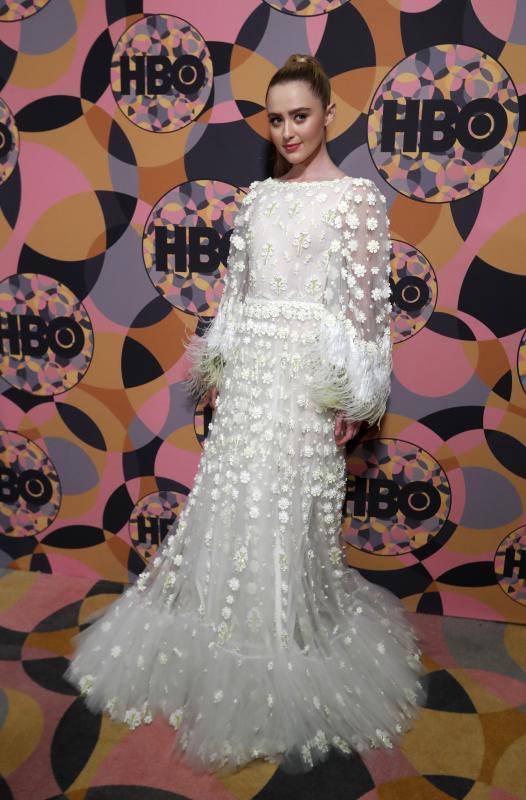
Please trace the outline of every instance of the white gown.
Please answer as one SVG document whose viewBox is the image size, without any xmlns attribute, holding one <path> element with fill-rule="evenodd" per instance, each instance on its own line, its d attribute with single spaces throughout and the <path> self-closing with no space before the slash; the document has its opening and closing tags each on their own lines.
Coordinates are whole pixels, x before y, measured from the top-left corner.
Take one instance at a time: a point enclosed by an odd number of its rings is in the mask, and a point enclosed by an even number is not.
<svg viewBox="0 0 526 800">
<path fill-rule="evenodd" d="M 106 609 L 94 613 L 74 640 L 78 646 L 64 677 L 80 690 L 88 707 L 136 728 L 162 713 L 176 731 L 171 753 L 195 769 L 227 773 L 258 757 L 277 762 L 288 772 L 306 771 L 327 757 L 331 748 L 348 755 L 372 747 L 392 747 L 411 724 L 426 696 L 417 638 L 399 598 L 345 565 L 339 536 L 346 485 L 345 449 L 334 441 L 335 408 L 372 425 L 382 419 L 389 394 L 392 354 L 390 333 L 389 236 L 384 197 L 370 180 L 345 176 L 337 179 L 300 183 L 269 179 L 252 182 L 235 218 L 228 259 L 228 271 L 217 313 L 204 335 L 186 341 L 189 370 L 184 386 L 197 397 L 213 384 L 219 386 L 219 398 L 193 486 L 181 514 L 136 582 Z"/>
</svg>

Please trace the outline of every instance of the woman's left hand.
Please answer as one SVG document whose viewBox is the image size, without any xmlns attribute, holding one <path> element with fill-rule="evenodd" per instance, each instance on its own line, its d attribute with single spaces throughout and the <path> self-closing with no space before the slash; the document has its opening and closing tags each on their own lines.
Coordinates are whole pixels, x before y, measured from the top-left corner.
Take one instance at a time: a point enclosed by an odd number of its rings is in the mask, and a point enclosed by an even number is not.
<svg viewBox="0 0 526 800">
<path fill-rule="evenodd" d="M 359 420 L 350 422 L 345 420 L 342 411 L 337 411 L 336 413 L 334 434 L 336 443 L 339 446 L 344 445 L 347 441 L 355 436 L 359 429 L 363 421 Z"/>
</svg>

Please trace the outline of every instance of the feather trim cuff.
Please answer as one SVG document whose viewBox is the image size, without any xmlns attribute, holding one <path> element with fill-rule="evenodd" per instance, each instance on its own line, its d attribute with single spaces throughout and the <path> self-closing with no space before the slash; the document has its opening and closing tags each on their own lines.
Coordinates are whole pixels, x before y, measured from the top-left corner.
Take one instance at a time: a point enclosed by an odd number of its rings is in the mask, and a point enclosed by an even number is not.
<svg viewBox="0 0 526 800">
<path fill-rule="evenodd" d="M 349 421 L 366 420 L 370 426 L 380 423 L 385 413 L 391 386 L 392 356 L 392 347 L 390 339 L 387 335 L 375 342 L 369 342 L 352 335 L 346 320 L 339 320 L 331 314 L 320 322 L 319 336 L 313 346 L 311 363 L 310 392 L 312 401 L 323 408 L 330 408 L 344 411 L 343 417 Z"/>
<path fill-rule="evenodd" d="M 225 363 L 235 342 L 236 326 L 232 320 L 233 316 L 232 309 L 225 306 L 220 306 L 215 316 L 202 336 L 194 333 L 189 339 L 183 342 L 189 364 L 187 375 L 183 381 L 184 388 L 190 395 L 200 398 L 213 386 L 221 387 L 223 379 Z"/>
<path fill-rule="evenodd" d="M 184 389 L 192 396 L 200 398 L 213 386 L 220 388 L 223 379 L 224 361 L 221 355 L 212 351 L 205 337 L 194 334 L 188 341 L 184 343 L 187 357 L 190 362 L 186 377 L 183 381 Z"/>
</svg>

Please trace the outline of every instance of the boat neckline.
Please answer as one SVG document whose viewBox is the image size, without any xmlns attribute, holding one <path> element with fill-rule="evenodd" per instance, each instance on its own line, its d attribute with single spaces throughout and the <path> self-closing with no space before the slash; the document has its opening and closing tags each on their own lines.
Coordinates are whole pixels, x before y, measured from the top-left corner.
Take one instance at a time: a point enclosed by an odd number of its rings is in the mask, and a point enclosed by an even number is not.
<svg viewBox="0 0 526 800">
<path fill-rule="evenodd" d="M 268 179 L 274 183 L 286 185 L 316 185 L 332 183 L 342 181 L 351 177 L 348 175 L 343 175 L 336 178 L 329 179 L 307 180 L 303 181 L 295 180 L 283 180 L 271 177 Z"/>
</svg>

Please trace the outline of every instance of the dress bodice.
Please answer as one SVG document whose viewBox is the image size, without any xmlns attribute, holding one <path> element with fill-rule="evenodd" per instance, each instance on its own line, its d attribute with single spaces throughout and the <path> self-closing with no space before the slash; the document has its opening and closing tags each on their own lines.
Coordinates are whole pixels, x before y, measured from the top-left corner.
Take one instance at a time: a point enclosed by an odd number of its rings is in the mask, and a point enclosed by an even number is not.
<svg viewBox="0 0 526 800">
<path fill-rule="evenodd" d="M 348 209 L 342 196 L 353 180 L 348 175 L 341 178 L 321 181 L 298 182 L 268 178 L 258 185 L 249 209 L 247 230 L 249 271 L 247 297 L 254 299 L 324 302 L 331 298 L 330 269 L 337 265 L 342 249 L 342 225 L 341 214 Z"/>
</svg>

